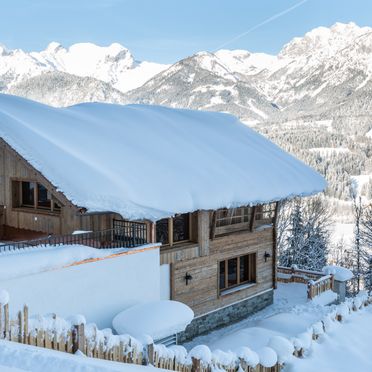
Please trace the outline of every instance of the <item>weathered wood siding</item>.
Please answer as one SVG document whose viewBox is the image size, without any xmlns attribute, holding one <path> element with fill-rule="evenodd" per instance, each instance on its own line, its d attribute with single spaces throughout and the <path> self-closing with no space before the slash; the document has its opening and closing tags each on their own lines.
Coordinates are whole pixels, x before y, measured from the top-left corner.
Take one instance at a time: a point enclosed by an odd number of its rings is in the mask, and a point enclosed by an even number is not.
<svg viewBox="0 0 372 372">
<path fill-rule="evenodd" d="M 273 252 L 273 228 L 268 228 L 261 231 L 233 233 L 222 237 L 218 237 L 209 242 L 209 255 L 196 257 L 184 260 L 180 259 L 173 262 L 172 267 L 171 283 L 172 299 L 185 303 L 193 309 L 196 315 L 201 315 L 214 310 L 262 292 L 273 287 L 273 266 L 272 262 Z M 218 280 L 218 262 L 222 260 L 254 252 L 256 252 L 257 257 L 256 276 L 256 283 L 248 287 L 237 288 L 229 294 L 225 294 L 219 295 Z M 185 278 L 186 272 L 192 276 L 192 279 L 187 286 Z M 265 263 L 264 256 L 265 251 L 270 253 L 271 257 Z"/>
<path fill-rule="evenodd" d="M 0 139 L 0 204 L 5 206 L 2 222 L 6 225 L 17 228 L 42 232 L 48 234 L 69 234 L 76 230 L 102 230 L 111 228 L 113 218 L 120 218 L 122 217 L 114 213 L 92 213 L 84 214 L 65 197 L 63 193 L 56 191 L 56 188 L 39 172 L 5 143 L 4 141 Z M 51 212 L 32 209 L 13 208 L 12 185 L 13 180 L 23 180 L 39 182 L 45 186 L 58 200 L 62 205 L 61 212 L 58 214 Z"/>
</svg>

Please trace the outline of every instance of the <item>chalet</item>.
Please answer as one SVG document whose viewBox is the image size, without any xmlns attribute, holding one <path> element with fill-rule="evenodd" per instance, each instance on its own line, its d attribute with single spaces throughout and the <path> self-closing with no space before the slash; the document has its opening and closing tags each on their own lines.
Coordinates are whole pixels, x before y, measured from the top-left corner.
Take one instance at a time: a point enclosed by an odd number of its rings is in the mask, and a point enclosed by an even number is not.
<svg viewBox="0 0 372 372">
<path fill-rule="evenodd" d="M 163 297 L 180 301 L 188 305 L 194 310 L 196 317 L 183 336 L 187 338 L 239 319 L 272 303 L 276 277 L 275 222 L 279 201 L 288 198 L 311 195 L 323 190 L 326 182 L 319 174 L 228 114 L 173 109 L 146 105 L 118 105 L 91 103 L 57 109 L 17 97 L 0 94 L 0 227 L 3 241 L 65 236 L 77 230 L 94 232 L 113 231 L 112 244 L 120 238 L 118 231 L 123 231 L 128 245 L 150 242 L 162 242 L 160 258 Z M 137 275 L 146 275 L 139 266 Z"/>
</svg>

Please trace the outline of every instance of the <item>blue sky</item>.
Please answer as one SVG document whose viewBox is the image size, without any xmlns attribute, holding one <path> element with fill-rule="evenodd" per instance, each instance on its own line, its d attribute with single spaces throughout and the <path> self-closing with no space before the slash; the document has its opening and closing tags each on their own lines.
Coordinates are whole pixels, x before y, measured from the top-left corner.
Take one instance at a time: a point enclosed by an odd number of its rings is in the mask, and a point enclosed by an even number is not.
<svg viewBox="0 0 372 372">
<path fill-rule="evenodd" d="M 213 51 L 224 43 L 249 30 L 254 29 L 245 35 L 225 46 L 229 49 L 245 49 L 257 52 L 277 53 L 283 44 L 295 36 L 300 36 L 317 26 L 329 26 L 336 22 L 346 22 L 353 21 L 362 26 L 372 26 L 372 0 L 140 0 L 0 0 L 0 42 L 10 49 L 43 50 L 50 41 L 58 41 L 67 47 L 74 43 L 90 41 L 102 45 L 118 42 L 130 49 L 137 59 L 170 63 L 201 50 Z M 277 18 L 275 16 L 301 2 L 301 5 Z M 274 16 L 276 18 L 260 27 L 254 27 Z"/>
</svg>

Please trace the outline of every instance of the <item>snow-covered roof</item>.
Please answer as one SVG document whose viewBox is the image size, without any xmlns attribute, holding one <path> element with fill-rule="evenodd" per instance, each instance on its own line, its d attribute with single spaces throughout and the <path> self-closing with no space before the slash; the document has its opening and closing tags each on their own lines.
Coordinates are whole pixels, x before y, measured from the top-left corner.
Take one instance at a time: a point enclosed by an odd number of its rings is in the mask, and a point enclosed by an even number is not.
<svg viewBox="0 0 372 372">
<path fill-rule="evenodd" d="M 131 219 L 145 218 L 154 220 L 180 213 L 203 209 L 214 209 L 270 202 L 293 196 L 307 196 L 321 191 L 327 186 L 322 176 L 228 114 L 175 109 L 157 106 L 139 105 L 117 105 L 97 103 L 87 103 L 65 108 L 54 108 L 14 96 L 0 94 L 0 136 L 74 203 L 91 211 L 113 211 Z"/>
</svg>

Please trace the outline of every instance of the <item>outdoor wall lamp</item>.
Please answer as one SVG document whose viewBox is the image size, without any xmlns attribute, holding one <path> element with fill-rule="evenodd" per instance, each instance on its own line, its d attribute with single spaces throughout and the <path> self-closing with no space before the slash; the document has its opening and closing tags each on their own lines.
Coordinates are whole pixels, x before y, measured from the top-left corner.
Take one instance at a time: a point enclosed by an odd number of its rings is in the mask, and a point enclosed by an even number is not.
<svg viewBox="0 0 372 372">
<path fill-rule="evenodd" d="M 188 273 L 186 272 L 185 278 L 186 284 L 187 286 L 190 280 L 191 281 L 193 277 Z"/>
<path fill-rule="evenodd" d="M 271 254 L 266 251 L 265 250 L 264 257 L 265 262 L 267 262 L 267 259 L 271 257 Z"/>
</svg>

